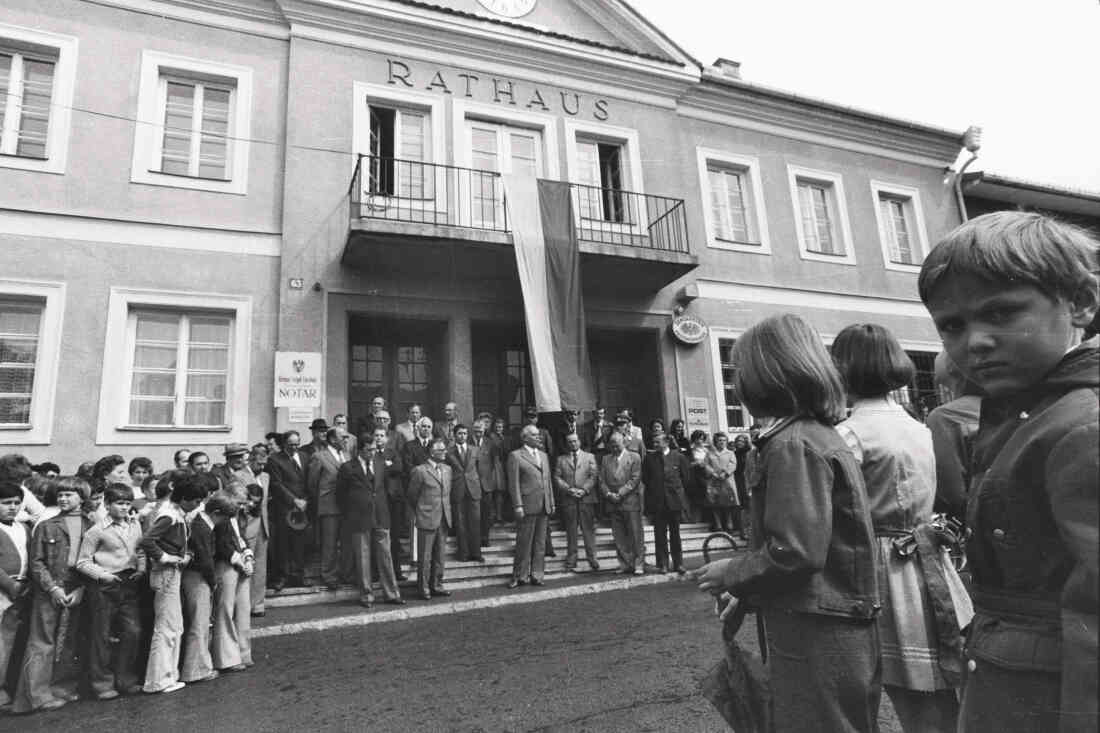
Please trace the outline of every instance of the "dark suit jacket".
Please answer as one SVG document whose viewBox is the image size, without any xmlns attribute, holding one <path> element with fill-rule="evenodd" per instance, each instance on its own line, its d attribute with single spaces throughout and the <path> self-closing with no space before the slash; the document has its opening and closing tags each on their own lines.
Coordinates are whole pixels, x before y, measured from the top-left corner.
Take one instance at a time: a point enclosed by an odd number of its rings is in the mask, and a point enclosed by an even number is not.
<svg viewBox="0 0 1100 733">
<path fill-rule="evenodd" d="M 452 520 L 450 498 L 452 475 L 451 468 L 444 463 L 441 467 L 442 479 L 438 477 L 430 464 L 423 464 L 415 467 L 412 471 L 408 490 L 410 503 L 414 507 L 415 517 L 415 526 L 419 529 L 434 531 L 442 526 L 447 527 L 451 526 Z"/>
<path fill-rule="evenodd" d="M 641 511 L 641 505 L 638 489 L 641 472 L 641 458 L 637 454 L 624 449 L 621 461 L 613 454 L 605 455 L 601 462 L 599 476 L 599 485 L 601 493 L 605 495 L 612 492 L 620 493 L 623 498 L 618 504 L 611 503 L 610 508 L 625 511 Z"/>
<path fill-rule="evenodd" d="M 526 447 L 514 451 L 509 455 L 508 462 L 509 489 L 514 507 L 522 507 L 526 515 L 541 514 L 551 514 L 555 511 L 550 460 L 544 451 L 538 451 L 538 461 L 532 458 Z"/>
<path fill-rule="evenodd" d="M 591 452 L 599 458 L 610 450 L 609 440 L 610 436 L 614 429 L 614 425 L 611 421 L 604 420 L 598 431 L 594 419 L 585 423 L 581 430 L 582 447 L 586 450 Z"/>
<path fill-rule="evenodd" d="M 373 466 L 373 474 L 365 470 L 358 456 L 343 464 L 338 470 L 336 488 L 337 502 L 341 510 L 348 531 L 354 533 L 368 531 L 372 529 L 390 529 L 387 483 L 395 471 L 399 474 L 400 468 L 383 454 L 376 454 L 371 457 L 370 461 Z M 391 462 L 391 466 L 386 466 L 387 460 Z"/>
<path fill-rule="evenodd" d="M 293 507 L 293 499 L 308 499 L 305 477 L 305 469 L 308 465 L 308 456 L 298 456 L 302 462 L 302 469 L 286 454 L 280 451 L 272 455 L 269 459 L 266 468 L 269 478 L 269 487 L 272 501 L 277 507 L 277 521 L 281 520 L 286 511 Z"/>
<path fill-rule="evenodd" d="M 688 507 L 684 488 L 690 483 L 691 470 L 689 462 L 683 454 L 677 450 L 671 448 L 667 456 L 654 452 L 647 453 L 642 462 L 641 479 L 644 490 L 645 509 L 647 513 L 662 511 L 683 511 Z"/>
<path fill-rule="evenodd" d="M 336 488 L 336 477 L 341 463 L 326 446 L 324 449 L 315 451 L 310 461 L 307 472 L 307 484 L 311 496 L 315 503 L 315 511 L 317 516 L 334 516 L 340 513 L 335 494 Z"/>
<path fill-rule="evenodd" d="M 467 444 L 464 458 L 460 456 L 457 444 L 453 444 L 446 450 L 446 462 L 452 469 L 452 482 L 451 501 L 456 502 L 468 497 L 472 500 L 477 501 L 481 499 L 483 489 L 478 471 L 477 462 L 479 450 L 476 446 Z"/>
<path fill-rule="evenodd" d="M 401 457 L 404 472 L 406 477 L 406 481 L 410 480 L 415 467 L 427 463 L 430 459 L 430 442 L 435 438 L 429 439 L 429 446 L 425 447 L 421 444 L 420 439 L 418 438 L 406 442 L 403 447 L 403 453 Z"/>
<path fill-rule="evenodd" d="M 210 527 L 202 517 L 196 515 L 191 522 L 191 529 L 188 544 L 193 556 L 192 561 L 186 568 L 200 573 L 208 585 L 212 588 L 216 585 L 214 558 L 214 528 Z"/>
<path fill-rule="evenodd" d="M 577 502 L 589 504 L 595 504 L 598 499 L 596 492 L 598 477 L 598 470 L 595 457 L 590 453 L 582 450 L 578 452 L 575 466 L 572 454 L 566 453 L 557 458 L 554 474 L 555 485 L 561 502 Z M 574 499 L 567 491 L 572 488 L 578 488 L 587 492 L 581 499 Z"/>
<path fill-rule="evenodd" d="M 488 435 L 482 439 L 480 446 L 476 445 L 474 438 L 470 437 L 470 445 L 477 449 L 476 459 L 477 469 L 483 493 L 491 493 L 500 490 L 500 486 L 503 482 L 501 459 L 498 442 L 493 440 Z"/>
</svg>

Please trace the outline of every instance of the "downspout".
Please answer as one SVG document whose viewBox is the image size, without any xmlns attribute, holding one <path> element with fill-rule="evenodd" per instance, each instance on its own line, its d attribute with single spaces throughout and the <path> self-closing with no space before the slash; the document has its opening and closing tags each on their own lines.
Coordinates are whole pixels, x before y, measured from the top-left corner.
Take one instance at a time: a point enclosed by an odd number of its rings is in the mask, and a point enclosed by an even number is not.
<svg viewBox="0 0 1100 733">
<path fill-rule="evenodd" d="M 981 143 L 982 128 L 971 124 L 964 134 L 962 140 L 963 146 L 971 154 L 954 176 L 953 187 L 960 216 L 962 222 L 966 222 L 969 218 L 962 191 L 963 175 L 967 169 L 977 158 Z"/>
</svg>

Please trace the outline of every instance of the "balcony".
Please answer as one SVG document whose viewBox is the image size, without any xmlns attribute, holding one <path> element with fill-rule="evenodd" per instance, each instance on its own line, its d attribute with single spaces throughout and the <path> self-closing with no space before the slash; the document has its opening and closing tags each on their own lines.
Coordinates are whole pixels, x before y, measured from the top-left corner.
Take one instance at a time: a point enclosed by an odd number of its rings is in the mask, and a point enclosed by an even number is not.
<svg viewBox="0 0 1100 733">
<path fill-rule="evenodd" d="M 688 237 L 684 200 L 675 198 L 570 183 L 579 249 L 582 253 L 583 277 L 586 283 L 594 279 L 604 284 L 613 283 L 616 290 L 655 291 L 698 266 L 698 258 L 691 254 Z"/>
<path fill-rule="evenodd" d="M 414 269 L 419 275 L 515 281 L 515 267 L 503 180 L 497 172 L 360 154 L 349 189 L 350 224 L 342 260 L 348 266 L 398 273 Z M 689 249 L 684 201 L 678 199 L 570 183 L 575 224 L 587 290 L 605 289 L 610 281 L 616 290 L 655 291 L 696 267 L 699 262 Z M 455 256 L 457 246 L 463 255 Z"/>
</svg>

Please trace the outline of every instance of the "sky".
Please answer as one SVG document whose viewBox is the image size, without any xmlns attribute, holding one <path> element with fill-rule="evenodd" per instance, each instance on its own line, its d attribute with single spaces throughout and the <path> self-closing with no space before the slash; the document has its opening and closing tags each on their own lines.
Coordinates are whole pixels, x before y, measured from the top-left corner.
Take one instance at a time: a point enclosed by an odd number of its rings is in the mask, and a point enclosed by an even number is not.
<svg viewBox="0 0 1100 733">
<path fill-rule="evenodd" d="M 984 128 L 979 158 L 969 169 L 1100 193 L 1100 2 L 1096 0 L 733 0 L 630 0 L 631 4 L 701 63 L 710 64 L 720 56 L 740 62 L 744 80 L 961 132 L 974 123 Z"/>
</svg>

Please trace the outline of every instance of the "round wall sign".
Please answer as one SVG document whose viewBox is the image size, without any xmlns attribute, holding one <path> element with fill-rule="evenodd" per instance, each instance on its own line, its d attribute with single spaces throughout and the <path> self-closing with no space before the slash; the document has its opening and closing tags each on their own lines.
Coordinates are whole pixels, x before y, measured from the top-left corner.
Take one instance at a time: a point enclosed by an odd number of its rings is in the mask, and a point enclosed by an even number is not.
<svg viewBox="0 0 1100 733">
<path fill-rule="evenodd" d="M 510 18 L 518 18 L 528 14 L 533 10 L 536 4 L 537 0 L 477 0 L 481 5 L 493 13 Z"/>
<path fill-rule="evenodd" d="M 701 343 L 706 337 L 708 332 L 708 328 L 704 322 L 697 317 L 689 315 L 679 315 L 674 318 L 671 324 L 671 331 L 674 337 L 683 344 L 693 345 Z"/>
</svg>

